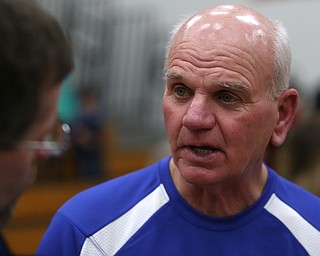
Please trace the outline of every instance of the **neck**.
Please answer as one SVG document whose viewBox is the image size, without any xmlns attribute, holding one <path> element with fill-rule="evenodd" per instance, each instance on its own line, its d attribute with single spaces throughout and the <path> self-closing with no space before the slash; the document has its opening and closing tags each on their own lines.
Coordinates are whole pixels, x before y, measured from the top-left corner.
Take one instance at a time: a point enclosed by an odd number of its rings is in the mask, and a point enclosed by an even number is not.
<svg viewBox="0 0 320 256">
<path fill-rule="evenodd" d="M 225 217 L 232 216 L 241 212 L 258 200 L 262 193 L 266 183 L 268 174 L 266 166 L 262 164 L 257 176 L 246 178 L 245 177 L 237 178 L 231 181 L 225 182 L 222 184 L 215 184 L 211 186 L 200 186 L 186 182 L 181 175 L 178 169 L 174 164 L 171 158 L 170 167 L 171 175 L 174 183 L 181 196 L 195 209 L 207 215 L 218 217 Z"/>
</svg>

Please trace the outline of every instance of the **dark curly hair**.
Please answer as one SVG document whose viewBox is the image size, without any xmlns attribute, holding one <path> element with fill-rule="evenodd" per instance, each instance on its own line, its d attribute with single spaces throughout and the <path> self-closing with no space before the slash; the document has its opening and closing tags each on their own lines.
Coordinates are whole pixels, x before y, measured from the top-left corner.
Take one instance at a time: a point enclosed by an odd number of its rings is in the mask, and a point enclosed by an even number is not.
<svg viewBox="0 0 320 256">
<path fill-rule="evenodd" d="M 73 67 L 73 58 L 71 44 L 65 33 L 55 18 L 50 14 L 31 0 L 0 0 L 0 148 L 9 147 L 6 142 L 21 139 L 26 131 L 31 127 L 38 117 L 41 101 L 42 92 L 47 88 L 59 84 L 71 71 Z"/>
</svg>

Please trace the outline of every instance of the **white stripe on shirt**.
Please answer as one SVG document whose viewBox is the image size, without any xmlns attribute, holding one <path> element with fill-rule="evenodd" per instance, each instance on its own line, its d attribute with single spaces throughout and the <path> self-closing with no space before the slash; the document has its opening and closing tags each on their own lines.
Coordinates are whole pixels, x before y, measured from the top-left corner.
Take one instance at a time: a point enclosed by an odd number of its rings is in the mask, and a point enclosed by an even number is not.
<svg viewBox="0 0 320 256">
<path fill-rule="evenodd" d="M 313 226 L 308 222 L 296 211 L 288 205 L 282 201 L 274 194 L 273 194 L 264 208 L 281 221 L 290 231 L 305 249 L 311 256 L 315 255 L 319 255 L 320 251 L 320 232 Z"/>
<path fill-rule="evenodd" d="M 136 232 L 165 204 L 170 200 L 163 185 L 161 184 L 147 196 L 140 201 L 132 208 L 127 212 L 85 240 L 80 255 L 104 255 L 108 256 L 115 255 Z"/>
</svg>

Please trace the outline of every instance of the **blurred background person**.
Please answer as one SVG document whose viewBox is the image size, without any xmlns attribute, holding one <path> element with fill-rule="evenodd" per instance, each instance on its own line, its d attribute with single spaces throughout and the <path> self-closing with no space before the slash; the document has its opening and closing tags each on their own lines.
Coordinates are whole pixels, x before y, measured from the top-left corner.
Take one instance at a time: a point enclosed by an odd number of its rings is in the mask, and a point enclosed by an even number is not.
<svg viewBox="0 0 320 256">
<path fill-rule="evenodd" d="M 11 215 L 16 202 L 19 197 L 33 181 L 35 176 L 35 165 L 38 160 L 53 153 L 57 154 L 62 153 L 64 144 L 57 141 L 46 141 L 46 137 L 56 124 L 57 108 L 57 103 L 62 81 L 73 68 L 73 57 L 70 43 L 56 19 L 31 0 L 0 0 L 0 122 L 0 228 L 2 229 Z M 0 254 L 5 256 L 9 253 L 3 240 L 0 240 Z M 64 132 L 69 133 L 68 127 L 64 125 Z"/>
<path fill-rule="evenodd" d="M 288 169 L 291 170 L 290 179 L 299 185 L 320 196 L 320 188 L 319 184 L 320 178 L 320 89 L 314 94 L 314 104 L 306 118 L 292 133 L 288 141 L 287 147 L 289 158 L 289 164 Z"/>
<path fill-rule="evenodd" d="M 79 178 L 83 180 L 93 180 L 101 178 L 106 175 L 106 170 L 104 170 L 102 157 L 103 157 L 102 142 L 103 124 L 100 111 L 97 93 L 96 94 L 92 87 L 88 87 L 79 91 L 80 101 L 80 110 L 77 117 L 73 123 L 72 121 L 72 140 L 74 151 L 76 164 Z"/>
</svg>

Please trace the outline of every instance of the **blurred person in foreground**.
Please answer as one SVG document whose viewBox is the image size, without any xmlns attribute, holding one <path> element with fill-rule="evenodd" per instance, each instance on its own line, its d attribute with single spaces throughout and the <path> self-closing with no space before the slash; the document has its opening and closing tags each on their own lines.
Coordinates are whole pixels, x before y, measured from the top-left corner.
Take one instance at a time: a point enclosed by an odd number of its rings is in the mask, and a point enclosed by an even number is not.
<svg viewBox="0 0 320 256">
<path fill-rule="evenodd" d="M 37 160 L 50 154 L 52 150 L 58 153 L 62 145 L 52 142 L 44 141 L 46 136 L 53 127 L 56 121 L 57 103 L 61 83 L 66 75 L 72 70 L 73 64 L 71 46 L 62 29 L 58 23 L 52 16 L 31 0 L 0 0 L 0 113 L 0 228 L 2 229 L 10 216 L 16 202 L 19 197 L 33 181 L 35 176 L 34 167 Z"/>
<path fill-rule="evenodd" d="M 166 87 L 163 99 L 164 118 L 173 156 L 161 160 L 155 164 L 138 171 L 102 184 L 81 193 L 65 204 L 55 216 L 38 249 L 40 255 L 215 255 L 320 255 L 320 199 L 310 193 L 282 178 L 262 161 L 268 143 L 279 146 L 283 143 L 294 118 L 298 102 L 298 92 L 294 89 L 288 89 L 291 56 L 286 31 L 279 22 L 272 21 L 253 10 L 239 5 L 223 5 L 201 11 L 176 27 L 169 43 L 165 67 L 166 77 Z"/>
</svg>

